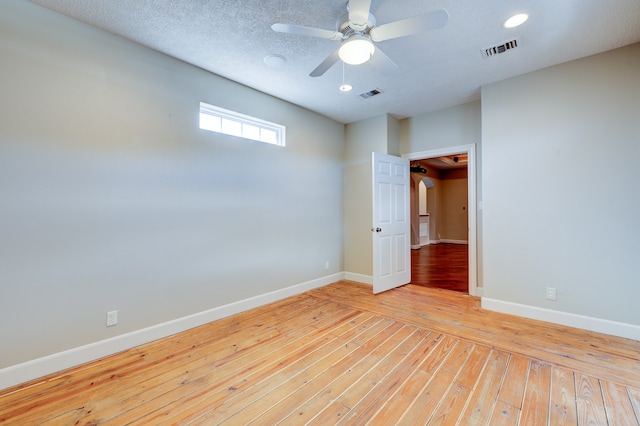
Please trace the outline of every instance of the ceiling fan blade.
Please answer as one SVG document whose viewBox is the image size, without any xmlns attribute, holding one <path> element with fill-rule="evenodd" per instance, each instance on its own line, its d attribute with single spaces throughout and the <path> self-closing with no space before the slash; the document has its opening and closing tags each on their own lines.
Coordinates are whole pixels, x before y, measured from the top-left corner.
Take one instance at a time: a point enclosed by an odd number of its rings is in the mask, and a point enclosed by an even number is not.
<svg viewBox="0 0 640 426">
<path fill-rule="evenodd" d="M 384 0 L 371 0 L 370 12 L 374 14 L 375 14 L 378 9 L 379 8 L 381 3 Z"/>
<path fill-rule="evenodd" d="M 415 34 L 420 32 L 424 32 L 439 29 L 445 26 L 449 17 L 448 12 L 443 9 L 435 11 L 382 25 L 372 28 L 370 32 L 371 39 L 376 42 L 388 40 Z"/>
<path fill-rule="evenodd" d="M 340 32 L 310 27 L 288 24 L 276 23 L 271 26 L 272 30 L 278 32 L 282 33 L 302 35 L 321 38 L 333 40 L 341 40 L 344 35 Z"/>
<path fill-rule="evenodd" d="M 338 54 L 339 48 L 332 53 L 315 69 L 309 74 L 312 77 L 317 77 L 322 75 L 338 61 L 340 56 Z"/>
<path fill-rule="evenodd" d="M 348 17 L 355 29 L 361 30 L 365 28 L 368 21 L 371 5 L 371 0 L 349 0 L 348 7 Z"/>
<path fill-rule="evenodd" d="M 377 46 L 375 52 L 370 60 L 371 65 L 384 75 L 391 75 L 399 68 L 397 64 L 392 60 Z"/>
</svg>

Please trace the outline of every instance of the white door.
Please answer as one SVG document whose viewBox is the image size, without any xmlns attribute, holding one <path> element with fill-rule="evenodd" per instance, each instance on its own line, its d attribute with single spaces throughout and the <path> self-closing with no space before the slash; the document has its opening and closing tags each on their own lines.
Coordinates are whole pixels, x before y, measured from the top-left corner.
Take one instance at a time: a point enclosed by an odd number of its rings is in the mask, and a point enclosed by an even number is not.
<svg viewBox="0 0 640 426">
<path fill-rule="evenodd" d="M 409 160 L 401 158 L 374 152 L 372 156 L 373 204 L 373 293 L 379 293 L 409 283 L 411 279 L 410 258 L 410 223 L 409 196 L 410 192 L 409 173 Z"/>
</svg>

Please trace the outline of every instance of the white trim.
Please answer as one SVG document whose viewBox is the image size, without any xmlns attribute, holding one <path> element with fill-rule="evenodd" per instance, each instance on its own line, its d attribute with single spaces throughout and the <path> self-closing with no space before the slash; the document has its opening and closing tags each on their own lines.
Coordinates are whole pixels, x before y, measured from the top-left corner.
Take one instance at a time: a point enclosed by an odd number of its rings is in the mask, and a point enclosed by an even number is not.
<svg viewBox="0 0 640 426">
<path fill-rule="evenodd" d="M 8 367 L 0 369 L 0 390 L 4 389 L 117 353 L 156 340 L 241 312 L 286 298 L 309 290 L 327 285 L 344 279 L 344 273 L 337 273 L 313 280 L 232 303 L 156 325 L 78 347 Z"/>
<path fill-rule="evenodd" d="M 468 155 L 467 171 L 468 179 L 468 242 L 469 246 L 468 255 L 469 286 L 468 290 L 470 295 L 477 296 L 477 197 L 477 186 L 476 182 L 477 178 L 476 149 L 475 144 L 468 144 L 405 154 L 401 156 L 410 160 L 416 160 L 465 153 Z"/>
<path fill-rule="evenodd" d="M 462 240 L 448 239 L 442 239 L 438 240 L 438 243 L 458 244 L 464 245 L 468 245 L 470 243 L 466 240 Z"/>
<path fill-rule="evenodd" d="M 591 317 L 526 305 L 505 301 L 482 297 L 481 302 L 481 307 L 485 309 L 553 323 L 611 335 L 640 341 L 640 326 Z"/>
<path fill-rule="evenodd" d="M 364 284 L 373 285 L 373 276 L 368 276 L 366 275 L 353 273 L 349 272 L 345 272 L 344 275 L 344 279 L 350 281 L 358 282 Z"/>
<path fill-rule="evenodd" d="M 435 245 L 443 243 L 456 244 L 467 245 L 470 243 L 466 240 L 445 239 L 442 239 L 438 240 L 430 240 L 426 243 L 418 245 L 410 245 L 411 249 L 418 249 L 424 246 L 429 245 Z"/>
</svg>

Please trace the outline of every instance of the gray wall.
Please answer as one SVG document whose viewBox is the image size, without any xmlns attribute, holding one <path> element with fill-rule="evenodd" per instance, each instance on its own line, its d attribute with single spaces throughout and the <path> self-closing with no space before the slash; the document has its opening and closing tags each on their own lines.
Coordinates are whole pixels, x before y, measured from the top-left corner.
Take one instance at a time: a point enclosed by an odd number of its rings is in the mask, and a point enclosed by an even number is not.
<svg viewBox="0 0 640 426">
<path fill-rule="evenodd" d="M 402 155 L 463 145 L 476 144 L 476 193 L 478 201 L 482 201 L 482 190 L 483 186 L 482 177 L 482 121 L 481 101 L 472 102 L 406 119 L 400 121 L 400 151 Z M 482 288 L 483 282 L 482 263 L 483 226 L 482 228 L 483 212 L 476 206 L 467 206 L 467 209 L 476 207 L 477 234 L 477 286 Z M 432 217 L 434 221 L 430 229 L 431 239 L 437 239 L 438 231 L 435 227 L 441 217 Z M 441 196 L 437 195 L 439 201 Z"/>
<path fill-rule="evenodd" d="M 640 171 L 634 164 L 640 153 L 640 44 L 483 87 L 483 100 L 399 121 L 386 115 L 345 126 L 216 76 L 20 0 L 0 1 L 0 276 L 0 368 L 342 271 L 371 276 L 370 152 L 401 154 L 476 143 L 478 162 L 478 197 L 485 209 L 478 212 L 478 283 L 491 298 L 640 325 L 636 306 L 640 296 L 635 265 L 640 257 L 638 246 L 640 208 L 635 189 Z M 287 125 L 288 147 L 280 148 L 198 130 L 197 113 L 200 100 Z M 119 326 L 105 328 L 105 311 L 120 310 Z M 558 302 L 544 301 L 544 286 L 558 287 Z"/>
<path fill-rule="evenodd" d="M 368 282 L 373 274 L 373 241 L 371 233 L 372 219 L 372 152 L 397 155 L 398 137 L 398 125 L 397 119 L 384 115 L 345 125 L 344 178 L 344 228 L 345 272 L 361 275 L 360 280 Z"/>
<path fill-rule="evenodd" d="M 343 125 L 23 1 L 7 0 L 0 2 L 0 242 L 0 368 L 343 271 Z M 198 108 L 201 101 L 287 125 L 287 146 L 283 148 L 198 130 Z M 105 311 L 119 309 L 119 325 L 105 328 Z"/>
<path fill-rule="evenodd" d="M 640 154 L 640 43 L 631 46 L 553 67 L 490 85 L 482 89 L 483 174 L 484 198 L 484 282 L 485 297 L 636 325 L 640 325 L 638 262 L 640 258 L 640 199 L 638 188 L 640 169 L 637 164 Z M 545 287 L 556 287 L 558 295 L 556 302 L 545 300 Z"/>
<path fill-rule="evenodd" d="M 406 119 L 400 121 L 400 153 L 405 154 L 469 144 L 477 144 L 476 156 L 480 157 L 481 127 L 481 101 L 476 101 Z"/>
</svg>

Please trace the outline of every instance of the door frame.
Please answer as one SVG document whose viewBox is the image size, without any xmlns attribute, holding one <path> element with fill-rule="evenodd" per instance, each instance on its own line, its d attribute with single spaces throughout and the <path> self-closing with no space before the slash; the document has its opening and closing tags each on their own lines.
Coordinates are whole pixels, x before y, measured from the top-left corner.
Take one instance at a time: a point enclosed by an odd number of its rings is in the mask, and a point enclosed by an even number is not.
<svg viewBox="0 0 640 426">
<path fill-rule="evenodd" d="M 469 144 L 467 145 L 461 145 L 404 154 L 402 156 L 410 161 L 466 153 L 468 157 L 467 169 L 468 181 L 468 263 L 469 296 L 482 296 L 478 294 L 477 277 L 477 211 L 478 207 L 477 200 L 477 181 L 476 148 L 475 144 Z"/>
</svg>

